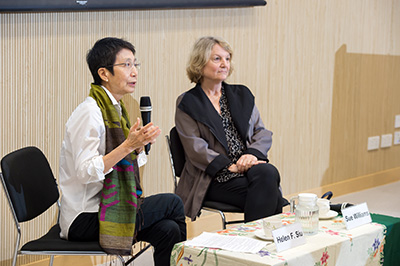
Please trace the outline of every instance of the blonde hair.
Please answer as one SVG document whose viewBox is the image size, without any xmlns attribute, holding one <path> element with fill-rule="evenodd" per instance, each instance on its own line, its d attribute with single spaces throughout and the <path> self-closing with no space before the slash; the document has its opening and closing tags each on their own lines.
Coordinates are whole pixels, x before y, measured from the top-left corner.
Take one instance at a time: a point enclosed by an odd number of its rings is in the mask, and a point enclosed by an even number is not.
<svg viewBox="0 0 400 266">
<path fill-rule="evenodd" d="M 212 49 L 216 43 L 219 45 L 229 53 L 232 61 L 233 51 L 229 44 L 224 40 L 222 38 L 209 36 L 199 38 L 194 45 L 191 53 L 189 59 L 186 69 L 187 75 L 191 82 L 198 83 L 202 80 L 203 76 L 203 68 L 207 63 L 210 57 Z M 228 77 L 232 73 L 233 69 L 232 62 L 229 70 Z"/>
</svg>

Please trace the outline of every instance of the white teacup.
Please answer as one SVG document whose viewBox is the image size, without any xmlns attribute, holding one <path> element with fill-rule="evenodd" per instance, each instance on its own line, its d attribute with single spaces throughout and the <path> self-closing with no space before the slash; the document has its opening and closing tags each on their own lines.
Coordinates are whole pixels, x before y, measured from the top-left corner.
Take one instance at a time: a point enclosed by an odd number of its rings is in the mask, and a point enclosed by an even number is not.
<svg viewBox="0 0 400 266">
<path fill-rule="evenodd" d="M 330 210 L 330 200 L 322 198 L 320 198 L 317 200 L 317 204 L 319 208 L 319 216 L 326 216 L 327 214 Z"/>
<path fill-rule="evenodd" d="M 276 218 L 274 217 L 272 218 L 267 218 L 263 219 L 263 227 L 265 236 L 269 238 L 272 238 L 272 231 L 274 230 L 282 227 L 282 221 L 280 218 Z"/>
</svg>

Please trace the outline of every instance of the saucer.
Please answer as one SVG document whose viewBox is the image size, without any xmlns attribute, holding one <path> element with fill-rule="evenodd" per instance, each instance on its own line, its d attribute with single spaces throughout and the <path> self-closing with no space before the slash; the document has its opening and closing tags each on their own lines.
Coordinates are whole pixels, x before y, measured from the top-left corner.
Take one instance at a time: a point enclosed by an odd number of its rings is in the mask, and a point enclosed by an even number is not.
<svg viewBox="0 0 400 266">
<path fill-rule="evenodd" d="M 269 241 L 273 241 L 273 237 L 271 236 L 272 237 L 268 237 L 264 234 L 264 230 L 258 230 L 254 232 L 255 236 L 256 236 L 261 239 Z"/>
<path fill-rule="evenodd" d="M 319 219 L 330 219 L 335 217 L 339 214 L 336 211 L 332 210 L 328 211 L 325 215 L 321 216 L 320 214 Z"/>
</svg>

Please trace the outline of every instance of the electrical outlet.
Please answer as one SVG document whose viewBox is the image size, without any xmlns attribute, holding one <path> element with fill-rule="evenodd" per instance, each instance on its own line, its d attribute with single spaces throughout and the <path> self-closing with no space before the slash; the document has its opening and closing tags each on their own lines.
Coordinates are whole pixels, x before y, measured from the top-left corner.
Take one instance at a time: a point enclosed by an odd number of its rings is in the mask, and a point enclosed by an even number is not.
<svg viewBox="0 0 400 266">
<path fill-rule="evenodd" d="M 395 118 L 395 128 L 400 128 L 400 115 L 396 115 Z"/>
<path fill-rule="evenodd" d="M 394 134 L 394 145 L 396 145 L 400 144 L 400 131 L 396 131 Z"/>
<path fill-rule="evenodd" d="M 391 146 L 392 144 L 392 134 L 386 134 L 381 136 L 381 148 L 387 148 Z"/>
<path fill-rule="evenodd" d="M 373 150 L 379 149 L 380 136 L 372 136 L 374 137 L 369 137 L 368 140 L 368 151 Z"/>
</svg>

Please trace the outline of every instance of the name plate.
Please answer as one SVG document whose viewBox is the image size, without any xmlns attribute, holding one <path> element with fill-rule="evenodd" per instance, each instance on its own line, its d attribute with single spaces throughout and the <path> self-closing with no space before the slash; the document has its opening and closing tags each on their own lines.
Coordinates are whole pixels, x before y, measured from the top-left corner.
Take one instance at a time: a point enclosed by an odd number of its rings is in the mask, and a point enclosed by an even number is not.
<svg viewBox="0 0 400 266">
<path fill-rule="evenodd" d="M 298 246 L 306 243 L 304 234 L 300 223 L 295 223 L 293 224 L 287 225 L 272 231 L 272 235 L 277 249 L 277 252 L 279 252 Z"/>
<path fill-rule="evenodd" d="M 357 205 L 346 208 L 342 210 L 342 214 L 346 225 L 346 228 L 349 230 L 362 225 L 370 223 L 372 220 L 366 203 L 362 203 L 362 204 Z"/>
</svg>

